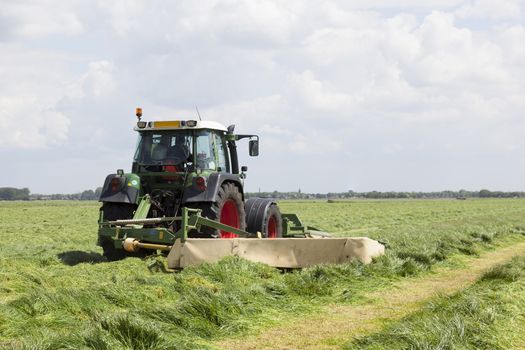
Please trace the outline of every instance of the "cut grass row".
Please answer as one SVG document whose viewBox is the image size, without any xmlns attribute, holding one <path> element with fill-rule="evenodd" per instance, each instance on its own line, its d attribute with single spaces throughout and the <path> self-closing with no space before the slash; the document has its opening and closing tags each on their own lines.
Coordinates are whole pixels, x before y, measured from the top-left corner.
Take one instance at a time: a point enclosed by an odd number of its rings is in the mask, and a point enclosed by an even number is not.
<svg viewBox="0 0 525 350">
<path fill-rule="evenodd" d="M 458 253 L 475 254 L 478 249 L 493 247 L 495 243 L 521 238 L 525 202 L 518 200 L 491 200 L 457 204 L 453 201 L 357 202 L 331 204 L 315 202 L 283 202 L 284 211 L 298 212 L 308 224 L 321 227 L 328 231 L 333 230 L 341 217 L 351 218 L 344 230 L 366 227 L 372 223 L 379 228 L 373 232 L 373 237 L 388 240 L 390 248 L 387 254 L 369 266 L 353 263 L 337 266 L 319 266 L 287 274 L 260 264 L 229 258 L 218 263 L 187 269 L 178 274 L 162 272 L 163 258 L 145 260 L 129 259 L 113 263 L 102 263 L 99 248 L 95 247 L 98 204 L 76 202 L 0 203 L 0 230 L 2 241 L 0 248 L 0 347 L 26 349 L 179 349 L 202 348 L 211 340 L 256 332 L 291 316 L 314 312 L 328 302 L 347 303 L 359 298 L 366 291 L 385 287 L 400 277 L 414 275 L 427 271 L 436 263 L 444 264 L 450 256 Z M 327 217 L 331 219 L 332 225 L 321 225 Z"/>
<path fill-rule="evenodd" d="M 505 264 L 497 266 L 483 275 L 479 281 L 470 287 L 452 296 L 444 296 L 438 297 L 426 304 L 423 308 L 400 321 L 375 334 L 360 338 L 347 344 L 344 348 L 348 350 L 367 349 L 373 350 L 390 349 L 483 349 L 489 350 L 525 348 L 525 336 L 523 332 L 525 325 L 525 257 L 517 257 Z"/>
<path fill-rule="evenodd" d="M 479 256 L 456 255 L 450 259 L 454 264 L 442 264 L 433 268 L 431 272 L 408 278 L 400 279 L 387 288 L 365 292 L 363 298 L 351 303 L 329 303 L 314 314 L 289 319 L 275 327 L 269 328 L 259 334 L 248 337 L 243 336 L 236 339 L 225 339 L 217 343 L 220 348 L 241 350 L 256 349 L 338 349 L 350 339 L 381 331 L 386 325 L 401 319 L 413 312 L 437 295 L 452 295 L 470 286 L 487 271 L 491 268 L 509 261 L 516 256 L 525 256 L 525 238 L 522 241 L 499 247 L 495 250 L 481 252 Z"/>
</svg>

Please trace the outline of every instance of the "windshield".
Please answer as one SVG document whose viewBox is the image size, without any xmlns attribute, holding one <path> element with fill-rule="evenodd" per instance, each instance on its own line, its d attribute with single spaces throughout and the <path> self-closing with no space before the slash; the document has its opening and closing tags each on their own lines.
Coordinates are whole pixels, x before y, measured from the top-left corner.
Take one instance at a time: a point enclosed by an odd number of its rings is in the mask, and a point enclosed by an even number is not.
<svg viewBox="0 0 525 350">
<path fill-rule="evenodd" d="M 134 161 L 141 165 L 166 165 L 170 164 L 175 165 L 191 161 L 192 137 L 191 131 L 180 130 L 172 131 L 174 130 L 166 131 L 143 132 L 139 134 L 139 139 L 136 152 L 134 157 Z"/>
</svg>

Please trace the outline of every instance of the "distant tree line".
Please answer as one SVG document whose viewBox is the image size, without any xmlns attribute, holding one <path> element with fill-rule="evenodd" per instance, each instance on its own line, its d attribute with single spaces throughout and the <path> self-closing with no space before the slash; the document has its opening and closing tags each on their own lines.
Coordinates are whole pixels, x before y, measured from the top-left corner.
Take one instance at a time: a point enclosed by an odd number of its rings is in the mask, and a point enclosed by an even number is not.
<svg viewBox="0 0 525 350">
<path fill-rule="evenodd" d="M 86 190 L 82 192 L 71 194 L 31 194 L 29 189 L 27 188 L 20 189 L 7 187 L 2 187 L 0 190 L 0 200 L 97 200 L 99 199 L 102 188 L 100 187 L 95 190 Z"/>
<path fill-rule="evenodd" d="M 525 197 L 525 192 L 519 191 L 510 192 L 496 191 L 492 191 L 485 189 L 477 191 L 469 191 L 465 190 L 453 191 L 448 190 L 435 192 L 399 192 L 391 191 L 383 192 L 379 191 L 361 192 L 357 192 L 350 190 L 346 192 L 314 193 L 304 193 L 299 190 L 295 192 L 281 192 L 277 191 L 269 192 L 250 192 L 246 193 L 246 198 L 255 197 L 263 197 L 281 199 L 349 199 L 353 198 L 374 199 L 422 199 L 455 198 L 459 199 L 476 198 L 521 198 Z M 94 190 L 86 190 L 82 192 L 70 194 L 31 194 L 29 188 L 24 188 L 20 189 L 8 187 L 0 188 L 0 200 L 98 200 L 102 189 L 101 186 Z"/>
<path fill-rule="evenodd" d="M 85 190 L 81 192 L 77 193 L 69 194 L 45 194 L 47 195 L 39 194 L 31 194 L 31 199 L 34 200 L 98 200 L 100 196 L 102 190 L 101 186 L 94 190 Z"/>
<path fill-rule="evenodd" d="M 506 192 L 502 191 L 492 191 L 485 189 L 477 191 L 468 191 L 463 189 L 458 191 L 453 191 L 449 190 L 432 192 L 402 192 L 388 191 L 384 192 L 380 191 L 358 192 L 350 190 L 346 192 L 314 193 L 304 193 L 299 190 L 296 192 L 281 192 L 277 191 L 269 192 L 254 192 L 246 193 L 246 198 L 255 197 L 264 197 L 280 199 L 349 199 L 353 198 L 374 199 L 428 199 L 451 198 L 461 199 L 474 198 L 521 198 L 525 197 L 525 192 L 521 191 Z"/>
</svg>

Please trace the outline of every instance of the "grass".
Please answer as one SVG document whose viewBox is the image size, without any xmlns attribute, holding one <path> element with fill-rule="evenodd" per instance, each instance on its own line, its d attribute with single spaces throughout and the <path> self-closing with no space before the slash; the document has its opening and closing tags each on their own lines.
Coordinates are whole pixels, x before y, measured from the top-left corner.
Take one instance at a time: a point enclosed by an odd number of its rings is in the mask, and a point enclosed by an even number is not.
<svg viewBox="0 0 525 350">
<path fill-rule="evenodd" d="M 143 260 L 132 258 L 107 264 L 101 256 L 101 249 L 95 246 L 98 214 L 98 202 L 0 202 L 0 348 L 13 349 L 182 349 L 205 348 L 210 340 L 245 334 L 276 324 L 290 316 L 314 312 L 328 302 L 347 303 L 359 299 L 364 292 L 388 286 L 394 280 L 428 271 L 434 264 L 447 264 L 449 257 L 458 254 L 476 254 L 479 250 L 493 247 L 499 243 L 523 237 L 524 228 L 525 200 L 480 200 L 476 201 L 425 201 L 285 202 L 281 204 L 283 212 L 298 212 L 306 223 L 340 235 L 350 235 L 353 230 L 364 228 L 369 231 L 358 233 L 389 242 L 388 253 L 367 267 L 356 262 L 337 266 L 318 266 L 286 274 L 266 266 L 229 257 L 216 264 L 209 264 L 187 269 L 177 274 L 164 272 L 164 258 L 158 257 Z"/>
<path fill-rule="evenodd" d="M 380 350 L 379 349 L 483 349 L 489 350 L 518 348 L 525 346 L 525 337 L 520 330 L 525 327 L 525 257 L 518 257 L 506 264 L 497 266 L 483 275 L 477 283 L 455 295 L 438 297 L 418 311 L 378 333 L 353 341 L 344 347 L 349 350 L 360 349 Z"/>
<path fill-rule="evenodd" d="M 331 302 L 313 314 L 293 317 L 256 335 L 225 339 L 217 342 L 218 347 L 225 349 L 282 349 L 286 348 L 305 349 L 338 349 L 350 339 L 381 331 L 386 324 L 390 324 L 420 309 L 422 305 L 437 295 L 452 295 L 470 286 L 490 268 L 509 261 L 514 256 L 525 256 L 525 238 L 492 251 L 484 251 L 478 256 L 457 255 L 452 259 L 462 264 L 440 264 L 429 273 L 421 274 L 416 277 L 400 279 L 387 288 L 366 292 L 361 300 L 349 303 Z"/>
</svg>

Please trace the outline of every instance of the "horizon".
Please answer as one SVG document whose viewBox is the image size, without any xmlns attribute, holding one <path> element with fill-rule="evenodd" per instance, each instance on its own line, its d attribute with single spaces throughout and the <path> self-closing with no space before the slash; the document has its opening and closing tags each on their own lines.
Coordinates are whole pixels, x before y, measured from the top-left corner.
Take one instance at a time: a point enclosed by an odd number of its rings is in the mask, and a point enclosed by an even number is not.
<svg viewBox="0 0 525 350">
<path fill-rule="evenodd" d="M 359 194 L 375 192 L 382 193 L 426 193 L 461 192 L 474 193 L 486 190 L 493 193 L 515 193 L 513 192 L 521 193 L 525 193 L 525 190 L 516 190 L 504 191 L 496 189 L 491 189 L 483 188 L 481 189 L 448 189 L 429 191 L 408 190 L 404 191 L 382 190 L 354 191 L 356 190 L 339 191 L 321 192 L 311 192 L 300 190 L 300 192 L 297 190 L 271 190 L 245 191 L 245 193 L 251 193 L 249 194 L 260 193 L 271 193 L 275 192 L 282 193 L 298 193 L 311 195 L 314 194 L 322 194 L 326 195 L 331 193 L 336 194 L 342 194 L 352 192 Z M 41 195 L 45 196 L 56 195 L 72 195 L 81 193 L 87 191 L 91 191 L 96 192 L 97 189 L 102 187 L 91 189 L 85 189 L 77 192 L 67 193 L 46 193 L 32 192 L 30 187 L 25 186 L 21 188 L 15 188 L 20 190 L 21 189 L 25 188 L 29 189 L 31 195 Z M 5 188 L 9 188 L 6 186 L 0 186 L 0 189 Z"/>
</svg>

